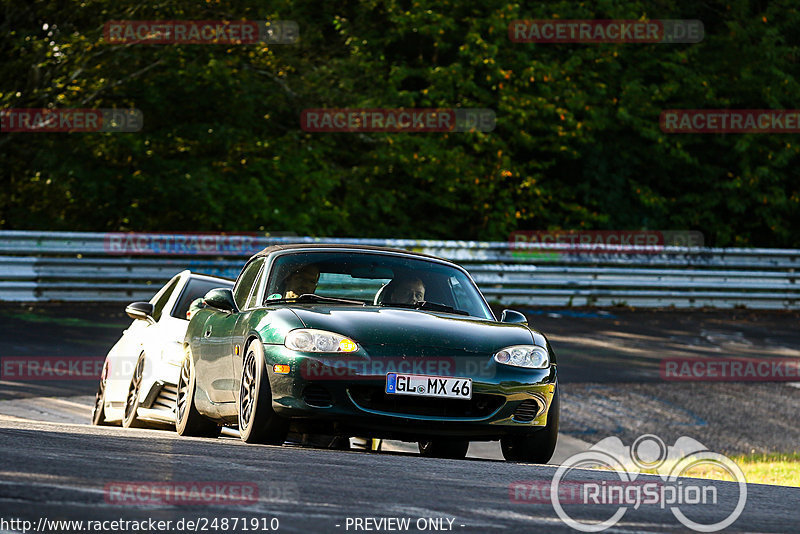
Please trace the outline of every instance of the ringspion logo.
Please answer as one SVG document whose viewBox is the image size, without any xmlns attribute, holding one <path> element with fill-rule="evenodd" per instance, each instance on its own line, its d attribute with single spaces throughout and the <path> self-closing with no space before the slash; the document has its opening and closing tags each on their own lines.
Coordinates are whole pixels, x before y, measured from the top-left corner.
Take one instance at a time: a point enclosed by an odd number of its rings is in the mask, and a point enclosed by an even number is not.
<svg viewBox="0 0 800 534">
<path fill-rule="evenodd" d="M 583 532 L 600 532 L 615 526 L 626 514 L 645 506 L 668 509 L 683 526 L 697 532 L 715 532 L 727 528 L 736 521 L 744 509 L 747 498 L 747 483 L 741 468 L 728 457 L 712 451 L 695 439 L 685 436 L 680 437 L 670 447 L 658 436 L 647 434 L 639 437 L 628 447 L 617 437 L 605 438 L 586 451 L 570 456 L 555 472 L 546 491 L 540 482 L 515 482 L 509 485 L 509 496 L 512 502 L 540 503 L 548 497 L 560 519 L 571 528 Z M 594 514 L 588 521 L 585 512 L 587 505 L 601 505 L 609 517 L 600 520 Z M 692 478 L 696 471 L 713 471 L 725 476 L 726 480 Z M 589 470 L 598 468 L 612 476 L 587 477 Z M 724 500 L 719 496 L 736 492 L 736 499 Z"/>
<path fill-rule="evenodd" d="M 626 499 L 634 501 L 636 493 L 640 495 L 640 504 L 658 504 L 658 494 L 665 486 L 662 481 L 646 480 L 625 481 L 617 480 L 603 481 L 588 479 L 584 480 L 572 480 L 558 484 L 558 501 L 563 504 L 624 504 Z M 509 485 L 509 499 L 514 503 L 547 504 L 552 502 L 552 480 L 543 480 L 519 481 Z M 644 493 L 643 500 L 640 493 Z"/>
<path fill-rule="evenodd" d="M 295 21 L 200 21 L 178 20 L 114 20 L 105 23 L 103 31 L 104 40 L 110 44 L 213 44 L 238 45 L 259 43 L 278 44 L 295 44 L 299 37 L 299 27 Z"/>
<path fill-rule="evenodd" d="M 641 43 L 645 44 L 652 43 L 698 43 L 704 39 L 704 26 L 700 20 L 594 20 L 590 19 L 572 20 L 548 19 L 550 20 L 515 20 L 510 23 L 508 29 L 509 39 L 514 43 Z"/>
<path fill-rule="evenodd" d="M 7 132 L 52 133 L 75 132 L 139 132 L 143 126 L 143 113 L 137 109 L 126 109 L 106 108 L 98 109 L 66 108 L 58 109 L 36 108 L 8 108 L 0 110 L 0 131 Z"/>
<path fill-rule="evenodd" d="M 492 132 L 495 127 L 495 112 L 489 109 L 447 108 L 398 108 L 394 109 L 384 108 L 320 108 L 318 109 L 307 109 L 302 112 L 300 121 L 302 130 L 309 132 L 383 132 L 392 133 L 407 132 L 411 133 L 432 132 Z"/>
</svg>

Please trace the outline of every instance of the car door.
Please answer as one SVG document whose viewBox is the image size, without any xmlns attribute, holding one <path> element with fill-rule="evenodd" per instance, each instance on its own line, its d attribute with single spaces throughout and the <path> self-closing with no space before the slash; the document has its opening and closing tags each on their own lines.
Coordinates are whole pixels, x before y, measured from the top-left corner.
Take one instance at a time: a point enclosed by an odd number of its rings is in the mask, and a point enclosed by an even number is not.
<svg viewBox="0 0 800 534">
<path fill-rule="evenodd" d="M 182 281 L 180 275 L 176 275 L 149 301 L 154 305 L 153 314 L 156 323 L 152 324 L 143 320 L 134 320 L 130 326 L 124 332 L 122 337 L 112 350 L 113 356 L 110 360 L 109 374 L 106 385 L 107 397 L 112 403 L 112 407 L 116 408 L 122 406 L 127 395 L 132 375 L 140 354 L 150 345 L 149 340 L 157 336 L 159 328 L 158 322 L 167 304 Z"/>
<path fill-rule="evenodd" d="M 253 283 L 250 293 L 242 304 L 237 301 L 240 311 L 232 341 L 234 342 L 233 352 L 231 360 L 232 368 L 232 374 L 235 380 L 234 397 L 238 400 L 239 386 L 242 370 L 242 365 L 245 347 L 244 348 L 245 338 L 249 331 L 248 325 L 252 311 L 262 305 L 264 293 L 264 283 L 266 267 L 262 261 L 262 265 Z"/>
<path fill-rule="evenodd" d="M 200 355 L 203 368 L 198 370 L 205 378 L 209 399 L 216 403 L 235 402 L 235 392 L 238 388 L 238 380 L 233 373 L 233 363 L 236 325 L 241 313 L 229 313 L 217 310 L 212 310 L 203 327 L 203 348 Z M 263 258 L 257 258 L 245 266 L 237 281 L 233 291 L 235 301 L 240 310 L 247 305 L 249 297 L 263 265 Z"/>
<path fill-rule="evenodd" d="M 145 371 L 141 387 L 141 401 L 147 396 L 156 382 L 164 382 L 173 385 L 177 384 L 180 367 L 184 356 L 183 344 L 188 324 L 184 312 L 183 317 L 174 314 L 179 300 L 191 281 L 191 275 L 186 271 L 181 278 L 164 307 L 160 310 L 154 309 L 155 324 L 148 326 L 147 335 L 143 338 L 142 349 L 146 356 Z"/>
</svg>

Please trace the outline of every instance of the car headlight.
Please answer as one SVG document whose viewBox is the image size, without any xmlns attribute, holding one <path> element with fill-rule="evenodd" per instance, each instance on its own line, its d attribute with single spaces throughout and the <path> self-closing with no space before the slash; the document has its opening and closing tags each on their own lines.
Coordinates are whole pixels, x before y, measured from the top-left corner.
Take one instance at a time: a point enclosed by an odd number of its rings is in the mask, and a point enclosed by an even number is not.
<svg viewBox="0 0 800 534">
<path fill-rule="evenodd" d="M 531 345 L 519 345 L 503 348 L 494 355 L 494 360 L 499 363 L 513 366 L 539 369 L 548 367 L 550 363 L 548 351 L 543 347 Z"/>
<path fill-rule="evenodd" d="M 358 346 L 356 342 L 344 336 L 334 333 L 320 330 L 310 329 L 298 329 L 290 332 L 287 336 L 285 342 L 285 346 L 290 349 L 303 352 L 342 353 L 348 353 L 358 350 Z"/>
</svg>

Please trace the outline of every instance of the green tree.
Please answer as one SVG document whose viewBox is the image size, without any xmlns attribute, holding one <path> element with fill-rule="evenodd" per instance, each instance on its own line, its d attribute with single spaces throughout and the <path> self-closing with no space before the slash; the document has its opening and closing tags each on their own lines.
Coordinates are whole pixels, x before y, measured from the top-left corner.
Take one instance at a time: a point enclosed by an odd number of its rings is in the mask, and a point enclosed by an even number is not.
<svg viewBox="0 0 800 534">
<path fill-rule="evenodd" d="M 679 135 L 662 133 L 658 121 L 662 109 L 792 108 L 797 92 L 800 13 L 790 0 L 766 3 L 747 0 L 690 5 L 670 0 L 606 0 L 589 5 L 563 1 L 528 5 L 488 0 L 479 3 L 357 0 L 334 3 L 299 2 L 211 1 L 203 3 L 176 0 L 166 5 L 145 6 L 131 0 L 66 2 L 0 0 L 4 15 L 0 42 L 5 60 L 0 69 L 0 107 L 136 107 L 145 114 L 142 133 L 0 134 L 1 172 L 0 227 L 21 229 L 122 230 L 285 230 L 323 236 L 412 237 L 504 240 L 516 229 L 681 229 L 702 231 L 711 245 L 800 246 L 800 238 L 791 230 L 800 224 L 800 187 L 797 140 L 786 134 Z M 295 20 L 302 36 L 296 45 L 113 45 L 102 42 L 102 24 L 111 19 Z M 323 107 L 431 107 L 492 108 L 498 124 L 492 133 L 311 133 L 299 128 L 302 110 Z M 510 42 L 507 27 L 513 19 L 701 19 L 706 37 L 700 44 L 540 44 Z"/>
</svg>

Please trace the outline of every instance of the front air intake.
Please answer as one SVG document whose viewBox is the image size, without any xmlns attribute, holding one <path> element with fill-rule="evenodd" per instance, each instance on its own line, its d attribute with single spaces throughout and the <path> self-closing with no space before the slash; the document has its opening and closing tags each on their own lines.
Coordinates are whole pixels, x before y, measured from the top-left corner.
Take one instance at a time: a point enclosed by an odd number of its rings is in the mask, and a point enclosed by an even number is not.
<svg viewBox="0 0 800 534">
<path fill-rule="evenodd" d="M 317 407 L 330 407 L 333 403 L 330 393 L 323 387 L 318 385 L 310 385 L 303 390 L 303 401 L 310 406 Z"/>
<path fill-rule="evenodd" d="M 534 420 L 540 411 L 540 406 L 538 402 L 534 400 L 525 400 L 516 409 L 513 416 L 513 421 L 521 423 L 528 423 Z"/>
</svg>

